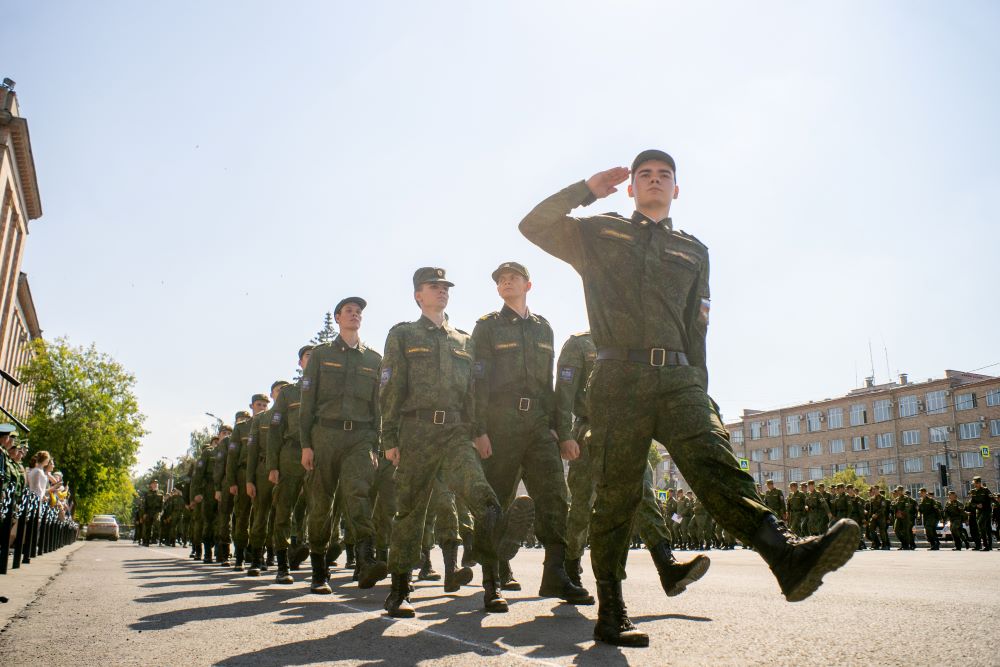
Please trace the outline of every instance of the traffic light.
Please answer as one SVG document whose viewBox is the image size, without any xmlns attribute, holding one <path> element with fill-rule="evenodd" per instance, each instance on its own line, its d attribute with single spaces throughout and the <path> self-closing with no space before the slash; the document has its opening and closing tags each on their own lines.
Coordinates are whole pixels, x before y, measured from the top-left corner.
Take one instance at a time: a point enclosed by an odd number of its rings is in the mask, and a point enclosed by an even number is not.
<svg viewBox="0 0 1000 667">
<path fill-rule="evenodd" d="M 948 475 L 947 466 L 944 464 L 939 464 L 939 470 L 941 486 L 946 489 L 948 486 Z"/>
</svg>

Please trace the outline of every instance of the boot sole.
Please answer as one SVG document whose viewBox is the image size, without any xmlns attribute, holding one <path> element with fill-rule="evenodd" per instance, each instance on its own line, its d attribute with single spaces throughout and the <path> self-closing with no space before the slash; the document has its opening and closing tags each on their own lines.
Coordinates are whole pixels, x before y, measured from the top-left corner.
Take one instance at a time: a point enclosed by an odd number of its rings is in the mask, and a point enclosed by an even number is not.
<svg viewBox="0 0 1000 667">
<path fill-rule="evenodd" d="M 474 575 L 471 569 L 463 567 L 455 572 L 451 580 L 446 575 L 445 579 L 444 592 L 450 593 L 459 591 L 462 586 L 469 584 L 472 580 Z"/>
<path fill-rule="evenodd" d="M 814 565 L 798 583 L 789 591 L 785 593 L 786 601 L 791 602 L 798 602 L 807 599 L 822 585 L 823 576 L 838 569 L 847 563 L 856 552 L 856 546 L 860 537 L 860 528 L 852 521 L 844 519 L 840 521 L 849 522 L 854 527 L 845 526 L 826 547 Z"/>
<path fill-rule="evenodd" d="M 674 597 L 684 592 L 688 586 L 702 578 L 706 574 L 710 567 L 711 562 L 708 557 L 697 556 L 694 560 L 691 568 L 686 576 L 679 581 L 673 584 L 670 588 L 665 591 L 668 597 Z"/>
<path fill-rule="evenodd" d="M 486 604 L 484 608 L 487 613 L 509 613 L 509 607 L 507 603 L 498 604 L 495 600 L 494 602 Z"/>
<path fill-rule="evenodd" d="M 419 581 L 440 581 L 443 579 L 439 573 L 432 573 L 425 575 L 419 575 L 415 578 Z"/>
<path fill-rule="evenodd" d="M 596 642 L 606 643 L 610 645 L 626 647 L 649 647 L 649 637 L 644 633 L 636 631 L 630 631 L 632 632 L 612 637 L 604 637 L 595 632 L 593 637 Z"/>
<path fill-rule="evenodd" d="M 518 496 L 512 503 L 503 520 L 503 530 L 496 546 L 497 557 L 501 560 L 509 561 L 514 559 L 523 541 L 527 538 L 527 534 L 534 521 L 534 504 L 531 498 L 527 496 Z"/>
<path fill-rule="evenodd" d="M 323 595 L 328 595 L 332 594 L 332 589 L 328 586 L 324 586 L 319 588 L 310 587 L 310 592 L 314 594 Z"/>
<path fill-rule="evenodd" d="M 362 589 L 369 589 L 375 586 L 376 583 L 388 575 L 388 568 L 386 563 L 375 562 L 371 568 L 365 571 L 365 577 L 359 577 L 358 583 L 358 587 Z"/>
<path fill-rule="evenodd" d="M 516 581 L 510 581 L 501 585 L 501 589 L 507 591 L 521 591 L 522 587 L 520 583 Z"/>
<path fill-rule="evenodd" d="M 415 614 L 414 610 L 404 610 L 400 609 L 395 611 L 386 611 L 387 615 L 393 618 L 413 618 Z"/>
</svg>

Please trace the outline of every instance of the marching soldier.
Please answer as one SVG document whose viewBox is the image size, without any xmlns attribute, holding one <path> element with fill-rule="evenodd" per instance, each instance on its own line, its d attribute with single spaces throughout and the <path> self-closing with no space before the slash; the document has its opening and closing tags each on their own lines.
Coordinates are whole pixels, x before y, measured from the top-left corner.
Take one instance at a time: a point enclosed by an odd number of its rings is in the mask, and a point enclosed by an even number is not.
<svg viewBox="0 0 1000 667">
<path fill-rule="evenodd" d="M 927 490 L 923 486 L 919 491 L 921 499 L 918 506 L 918 510 L 922 518 L 923 523 L 930 546 L 930 550 L 940 550 L 940 541 L 937 534 L 937 524 L 941 517 L 941 506 Z"/>
<path fill-rule="evenodd" d="M 992 550 L 992 529 L 991 525 L 993 510 L 994 495 L 989 488 L 984 485 L 980 476 L 974 476 L 972 482 L 973 487 L 970 493 L 969 501 L 975 510 L 976 524 L 982 544 L 982 550 L 987 551 Z"/>
<path fill-rule="evenodd" d="M 267 409 L 269 398 L 262 394 L 254 394 L 249 405 L 252 414 L 241 412 L 242 418 L 236 421 L 227 457 L 226 470 L 226 485 L 234 499 L 235 525 L 233 539 L 236 550 L 233 571 L 244 571 L 244 560 L 249 560 L 249 556 L 246 552 L 249 541 L 249 527 L 252 499 L 247 493 L 247 481 L 254 481 L 247 478 L 249 456 L 248 442 L 252 425 L 252 418 Z"/>
<path fill-rule="evenodd" d="M 216 557 L 217 564 L 221 567 L 229 567 L 230 548 L 232 541 L 232 521 L 235 498 L 233 487 L 228 485 L 226 477 L 227 463 L 230 453 L 234 453 L 238 445 L 232 438 L 232 429 L 226 425 L 226 432 L 223 436 L 220 430 L 220 441 L 218 445 L 213 463 L 213 481 L 215 489 L 214 496 L 218 504 L 215 523 Z M 234 422 L 239 422 L 249 418 L 248 414 L 244 411 L 238 411 L 234 417 Z"/>
<path fill-rule="evenodd" d="M 776 516 L 782 517 L 786 517 L 786 503 L 782 491 L 775 487 L 773 480 L 769 479 L 766 482 L 766 491 L 763 495 L 765 504 L 774 512 Z"/>
<path fill-rule="evenodd" d="M 959 501 L 955 491 L 949 491 L 947 503 L 945 504 L 944 513 L 949 523 L 949 527 L 954 545 L 953 550 L 958 551 L 962 551 L 963 537 L 963 523 L 968 519 L 968 515 Z"/>
<path fill-rule="evenodd" d="M 247 477 L 246 492 L 252 501 L 251 518 L 251 525 L 248 542 L 251 553 L 251 564 L 247 571 L 247 576 L 259 576 L 269 565 L 273 565 L 273 555 L 265 561 L 264 552 L 266 547 L 269 555 L 273 554 L 274 494 L 275 485 L 271 482 L 267 462 L 268 433 L 272 414 L 271 409 L 266 409 L 252 417 L 247 444 Z M 271 384 L 270 395 L 272 402 L 276 400 L 281 390 L 289 382 L 282 380 L 278 380 Z"/>
<path fill-rule="evenodd" d="M 148 490 L 143 497 L 143 545 L 148 547 L 153 543 L 157 542 L 160 538 L 159 532 L 161 513 L 164 507 L 164 495 L 159 489 L 158 484 L 158 480 L 154 478 L 150 481 Z"/>
<path fill-rule="evenodd" d="M 797 482 L 791 482 L 789 485 L 789 495 L 786 506 L 787 512 L 787 519 L 790 529 L 796 534 L 800 536 L 807 536 L 806 517 L 806 494 L 800 490 Z"/>
</svg>

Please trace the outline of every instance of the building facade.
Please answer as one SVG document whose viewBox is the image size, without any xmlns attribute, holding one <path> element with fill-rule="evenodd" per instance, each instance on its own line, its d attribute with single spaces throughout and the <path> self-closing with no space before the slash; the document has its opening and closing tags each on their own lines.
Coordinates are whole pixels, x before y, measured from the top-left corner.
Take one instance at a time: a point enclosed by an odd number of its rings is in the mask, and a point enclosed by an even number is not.
<svg viewBox="0 0 1000 667">
<path fill-rule="evenodd" d="M 40 218 L 42 214 L 41 204 L 27 121 L 21 116 L 13 81 L 5 78 L 0 85 L 0 225 L 0 370 L 15 379 L 19 368 L 27 358 L 29 340 L 41 335 L 26 276 L 21 272 L 29 221 Z M 0 407 L 22 421 L 30 409 L 31 391 L 27 386 L 15 387 L 8 377 L 0 381 Z"/>
<path fill-rule="evenodd" d="M 890 486 L 903 485 L 916 495 L 920 487 L 928 487 L 939 499 L 949 487 L 964 498 L 968 493 L 972 477 L 979 475 L 993 489 L 1000 487 L 1000 467 L 996 450 L 1000 450 L 1000 377 L 950 370 L 941 378 L 915 383 L 902 374 L 898 382 L 876 385 L 869 380 L 864 388 L 854 390 L 845 396 L 767 411 L 745 410 L 741 420 L 727 424 L 736 455 L 749 460 L 750 472 L 760 484 L 769 479 L 786 492 L 789 482 L 819 481 L 851 467 L 870 484 L 882 481 Z M 946 473 L 947 485 L 942 483 L 942 465 Z"/>
</svg>

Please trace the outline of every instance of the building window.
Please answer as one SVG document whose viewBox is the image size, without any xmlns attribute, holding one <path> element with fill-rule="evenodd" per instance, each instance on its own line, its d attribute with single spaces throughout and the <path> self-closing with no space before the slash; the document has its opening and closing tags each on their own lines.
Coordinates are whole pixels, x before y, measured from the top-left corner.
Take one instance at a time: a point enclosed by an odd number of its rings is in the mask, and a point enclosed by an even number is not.
<svg viewBox="0 0 1000 667">
<path fill-rule="evenodd" d="M 958 394 L 955 399 L 955 409 L 958 411 L 970 410 L 976 407 L 975 393 L 965 393 L 963 394 Z"/>
<path fill-rule="evenodd" d="M 943 443 L 948 441 L 948 434 L 947 427 L 941 426 L 937 427 L 929 427 L 929 441 L 932 443 Z"/>
<path fill-rule="evenodd" d="M 856 436 L 852 438 L 852 451 L 867 451 L 870 447 L 869 440 L 869 436 Z"/>
<path fill-rule="evenodd" d="M 920 495 L 919 494 L 919 489 L 925 486 L 925 484 L 919 482 L 906 484 L 906 490 L 910 491 L 910 496 L 915 499 L 919 502 Z"/>
<path fill-rule="evenodd" d="M 766 474 L 767 477 L 776 483 L 782 483 L 784 480 L 784 475 L 782 470 L 777 470 Z"/>
<path fill-rule="evenodd" d="M 791 415 L 786 417 L 786 434 L 792 435 L 800 433 L 800 425 L 801 415 Z"/>
<path fill-rule="evenodd" d="M 867 477 L 871 475 L 870 464 L 868 461 L 859 461 L 854 464 L 854 468 L 855 472 L 858 476 Z"/>
<path fill-rule="evenodd" d="M 919 411 L 919 402 L 917 396 L 913 395 L 901 397 L 899 400 L 898 413 L 900 418 L 909 417 L 917 415 Z"/>
<path fill-rule="evenodd" d="M 807 421 L 807 432 L 816 432 L 821 430 L 821 411 L 813 411 L 808 413 L 806 417 Z"/>
<path fill-rule="evenodd" d="M 762 462 L 764 459 L 764 454 L 762 449 L 755 449 L 751 451 L 751 460 L 755 462 Z"/>
<path fill-rule="evenodd" d="M 959 440 L 969 440 L 981 437 L 982 423 L 977 421 L 975 422 L 963 423 L 959 424 Z"/>
<path fill-rule="evenodd" d="M 788 477 L 789 481 L 799 482 L 803 480 L 803 472 L 801 468 L 790 468 L 788 471 Z"/>
<path fill-rule="evenodd" d="M 866 406 L 863 404 L 856 404 L 851 406 L 851 425 L 854 426 L 862 425 L 867 423 L 867 415 Z"/>
<path fill-rule="evenodd" d="M 890 448 L 894 446 L 894 433 L 892 432 L 877 434 L 876 438 L 877 440 L 877 448 Z"/>
<path fill-rule="evenodd" d="M 927 398 L 926 409 L 927 414 L 938 414 L 946 412 L 946 390 L 938 390 L 940 391 L 929 392 L 926 397 Z"/>
<path fill-rule="evenodd" d="M 775 447 L 768 450 L 768 457 L 770 461 L 780 460 L 782 449 Z"/>
<path fill-rule="evenodd" d="M 962 468 L 982 468 L 984 464 L 982 456 L 978 450 L 973 452 L 960 452 L 960 464 Z"/>
<path fill-rule="evenodd" d="M 813 467 L 809 468 L 809 473 L 811 478 L 818 481 L 823 479 L 824 475 L 822 466 L 818 467 Z"/>
<path fill-rule="evenodd" d="M 990 430 L 991 436 L 1000 436 L 1000 419 L 994 419 L 990 421 Z"/>
<path fill-rule="evenodd" d="M 750 423 L 751 436 L 751 440 L 758 440 L 761 438 L 762 422 L 758 421 L 755 421 Z"/>
<path fill-rule="evenodd" d="M 905 446 L 916 445 L 920 444 L 920 430 L 904 430 L 902 433 L 902 444 Z"/>
<path fill-rule="evenodd" d="M 822 454 L 822 446 L 820 442 L 814 442 L 807 445 L 807 452 L 809 456 L 816 456 Z"/>
<path fill-rule="evenodd" d="M 923 461 L 922 457 L 915 457 L 913 458 L 907 458 L 903 460 L 903 469 L 905 473 L 918 473 L 923 471 Z"/>
<path fill-rule="evenodd" d="M 759 486 L 760 486 L 761 481 L 759 473 L 755 471 L 751 473 L 755 483 Z"/>
<path fill-rule="evenodd" d="M 802 445 L 792 445 L 788 447 L 788 458 L 798 458 L 802 456 Z"/>
<path fill-rule="evenodd" d="M 931 456 L 931 464 L 932 470 L 937 471 L 940 465 L 946 465 L 947 458 L 945 454 L 936 454 Z"/>
<path fill-rule="evenodd" d="M 879 463 L 879 474 L 884 475 L 895 474 L 897 468 L 896 463 L 896 459 L 892 458 L 885 459 L 882 459 Z"/>
<path fill-rule="evenodd" d="M 892 407 L 891 400 L 887 399 L 882 400 L 878 400 L 874 402 L 874 418 L 875 422 L 884 422 L 892 419 Z"/>
<path fill-rule="evenodd" d="M 830 441 L 829 446 L 829 451 L 831 454 L 838 453 L 843 453 L 845 450 L 844 439 L 835 439 Z"/>
<path fill-rule="evenodd" d="M 829 409 L 828 414 L 828 428 L 832 429 L 837 428 L 843 428 L 843 409 L 839 407 L 834 407 Z"/>
<path fill-rule="evenodd" d="M 1000 406 L 1000 389 L 992 389 L 987 391 L 986 395 L 986 399 L 987 405 L 991 407 Z"/>
<path fill-rule="evenodd" d="M 776 437 L 780 436 L 780 418 L 772 418 L 767 421 L 767 433 L 769 437 Z"/>
<path fill-rule="evenodd" d="M 742 429 L 738 429 L 731 432 L 732 443 L 736 445 L 744 445 L 744 432 Z"/>
</svg>

